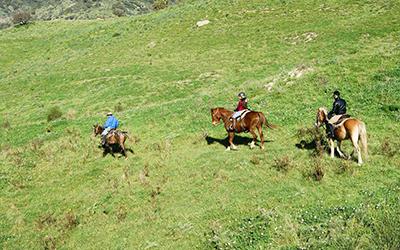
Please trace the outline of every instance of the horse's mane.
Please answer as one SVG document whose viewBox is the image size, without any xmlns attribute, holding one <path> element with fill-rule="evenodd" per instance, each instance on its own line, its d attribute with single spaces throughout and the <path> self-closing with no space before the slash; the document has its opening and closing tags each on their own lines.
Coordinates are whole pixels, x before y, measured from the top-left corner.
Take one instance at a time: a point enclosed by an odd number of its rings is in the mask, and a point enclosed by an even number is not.
<svg viewBox="0 0 400 250">
<path fill-rule="evenodd" d="M 326 107 L 320 107 L 319 110 L 323 111 L 326 116 L 327 116 L 328 112 Z"/>
</svg>

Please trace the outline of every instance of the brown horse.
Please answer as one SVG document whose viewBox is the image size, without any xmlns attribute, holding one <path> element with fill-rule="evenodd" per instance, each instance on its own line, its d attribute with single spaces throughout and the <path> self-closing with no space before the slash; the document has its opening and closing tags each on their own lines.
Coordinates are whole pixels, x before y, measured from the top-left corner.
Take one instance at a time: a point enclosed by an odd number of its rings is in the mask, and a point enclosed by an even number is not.
<svg viewBox="0 0 400 250">
<path fill-rule="evenodd" d="M 352 154 L 357 153 L 358 157 L 358 165 L 361 165 L 363 162 L 361 154 L 361 149 L 358 143 L 360 141 L 362 146 L 362 150 L 367 158 L 368 153 L 367 146 L 367 137 L 366 128 L 365 124 L 361 121 L 357 119 L 353 118 L 349 118 L 335 126 L 334 132 L 335 138 L 337 141 L 337 150 L 341 158 L 345 156 L 341 150 L 341 144 L 343 140 L 350 139 L 354 147 L 354 150 Z M 317 111 L 316 121 L 315 126 L 319 127 L 323 124 L 327 125 L 328 121 L 327 108 L 319 108 Z M 334 140 L 328 137 L 328 142 L 330 146 L 330 152 L 331 158 L 334 158 L 334 151 L 335 147 Z"/>
<path fill-rule="evenodd" d="M 121 148 L 121 153 L 127 158 L 125 146 L 124 144 L 128 136 L 127 137 L 127 132 L 125 132 L 117 130 L 111 130 L 106 137 L 106 144 L 104 150 L 104 156 L 108 152 L 112 152 L 113 150 L 113 146 L 117 145 Z M 97 125 L 93 125 L 93 131 L 95 136 L 96 136 L 100 134 L 104 131 L 104 129 L 101 125 L 95 124 Z"/>
<path fill-rule="evenodd" d="M 264 150 L 264 138 L 262 128 L 264 124 L 267 127 L 272 129 L 276 127 L 275 125 L 269 123 L 262 112 L 251 111 L 245 115 L 243 119 L 236 123 L 236 127 L 232 131 L 230 128 L 231 123 L 230 119 L 234 112 L 221 107 L 211 108 L 212 124 L 215 126 L 219 124 L 221 119 L 224 123 L 225 128 L 228 134 L 229 140 L 229 147 L 228 145 L 227 150 L 231 149 L 235 150 L 238 148 L 234 145 L 233 140 L 235 133 L 247 132 L 251 133 L 253 137 L 253 141 L 249 144 L 250 148 L 254 148 L 257 140 L 256 128 L 260 137 L 261 143 L 260 148 Z"/>
</svg>

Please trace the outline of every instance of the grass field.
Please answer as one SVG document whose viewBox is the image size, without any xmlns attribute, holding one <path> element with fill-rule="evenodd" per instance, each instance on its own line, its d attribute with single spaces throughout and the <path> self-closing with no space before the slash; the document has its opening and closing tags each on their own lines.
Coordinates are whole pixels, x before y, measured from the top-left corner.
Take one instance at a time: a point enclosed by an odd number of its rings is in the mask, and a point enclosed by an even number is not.
<svg viewBox="0 0 400 250">
<path fill-rule="evenodd" d="M 193 0 L 147 15 L 106 20 L 37 22 L 0 31 L 0 148 L 0 246 L 4 249 L 75 249 L 154 249 L 400 249 L 400 25 L 400 3 L 394 0 L 362 1 L 287 1 Z M 331 93 L 338 88 L 348 103 L 348 113 L 366 122 L 369 142 L 369 157 L 361 168 L 354 160 L 330 159 L 327 152 L 322 158 L 313 156 L 313 151 L 296 147 L 302 138 L 297 135 L 299 130 L 312 127 L 317 107 L 332 105 Z M 238 137 L 239 151 L 226 152 L 223 143 L 226 134 L 222 126 L 211 126 L 210 107 L 221 106 L 234 109 L 238 91 L 247 92 L 252 108 L 265 113 L 269 121 L 280 126 L 275 130 L 265 130 L 268 142 L 265 150 L 251 149 L 245 144 L 248 133 Z M 106 111 L 113 111 L 130 137 L 126 144 L 134 151 L 126 160 L 118 155 L 103 157 L 98 138 L 92 137 L 92 124 L 104 122 Z M 61 118 L 47 121 L 52 108 L 61 111 Z M 198 28 L 196 21 L 209 19 L 211 24 Z M 348 141 L 344 146 L 345 152 L 351 153 Z"/>
</svg>

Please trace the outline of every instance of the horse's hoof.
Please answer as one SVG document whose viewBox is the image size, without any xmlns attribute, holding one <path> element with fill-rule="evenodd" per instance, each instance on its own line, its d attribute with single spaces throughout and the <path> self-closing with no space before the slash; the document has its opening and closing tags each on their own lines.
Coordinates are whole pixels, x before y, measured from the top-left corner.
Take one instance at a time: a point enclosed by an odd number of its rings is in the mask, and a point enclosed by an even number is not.
<svg viewBox="0 0 400 250">
<path fill-rule="evenodd" d="M 225 151 L 230 151 L 232 149 L 229 147 L 227 147 Z"/>
<path fill-rule="evenodd" d="M 263 146 L 261 146 L 260 149 L 263 150 L 266 148 Z"/>
</svg>

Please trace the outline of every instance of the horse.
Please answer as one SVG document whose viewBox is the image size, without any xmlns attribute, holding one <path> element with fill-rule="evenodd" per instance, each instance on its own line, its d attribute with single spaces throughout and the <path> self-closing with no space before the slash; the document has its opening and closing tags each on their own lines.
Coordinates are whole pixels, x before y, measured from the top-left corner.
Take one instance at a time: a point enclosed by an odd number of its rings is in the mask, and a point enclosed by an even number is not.
<svg viewBox="0 0 400 250">
<path fill-rule="evenodd" d="M 108 154 L 106 153 L 108 152 L 112 152 L 113 150 L 113 146 L 117 145 L 121 148 L 121 152 L 126 158 L 127 156 L 125 146 L 124 144 L 128 136 L 127 137 L 127 132 L 125 132 L 118 130 L 111 130 L 106 137 L 106 143 L 104 147 L 104 155 Z M 95 124 L 97 125 L 93 125 L 93 130 L 95 137 L 100 134 L 104 131 L 104 129 L 101 125 Z"/>
<path fill-rule="evenodd" d="M 215 126 L 219 124 L 221 120 L 223 121 L 225 128 L 228 134 L 229 140 L 229 145 L 226 150 L 230 150 L 231 149 L 236 150 L 237 146 L 233 144 L 233 140 L 235 133 L 248 132 L 252 133 L 253 139 L 249 145 L 251 149 L 253 149 L 257 140 L 256 128 L 260 137 L 261 143 L 260 148 L 264 149 L 263 125 L 271 129 L 276 128 L 276 126 L 268 122 L 265 116 L 262 112 L 250 111 L 238 122 L 236 124 L 234 130 L 230 129 L 231 122 L 230 119 L 234 112 L 226 109 L 222 107 L 211 108 L 212 124 Z"/>
<path fill-rule="evenodd" d="M 350 139 L 353 145 L 354 149 L 351 155 L 353 155 L 355 151 L 358 156 L 358 164 L 359 166 L 363 164 L 361 149 L 364 153 L 366 158 L 368 156 L 367 141 L 367 135 L 366 128 L 365 124 L 361 121 L 355 118 L 348 118 L 336 125 L 334 131 L 334 139 L 328 138 L 328 142 L 330 147 L 330 154 L 331 158 L 334 158 L 334 151 L 335 147 L 334 140 L 337 140 L 337 146 L 336 148 L 338 152 L 340 157 L 344 158 L 345 156 L 341 149 L 341 143 L 345 140 Z M 322 124 L 327 125 L 328 121 L 328 113 L 326 108 L 321 107 L 317 110 L 316 121 L 315 125 L 318 129 Z M 362 147 L 358 146 L 360 141 Z"/>
</svg>

